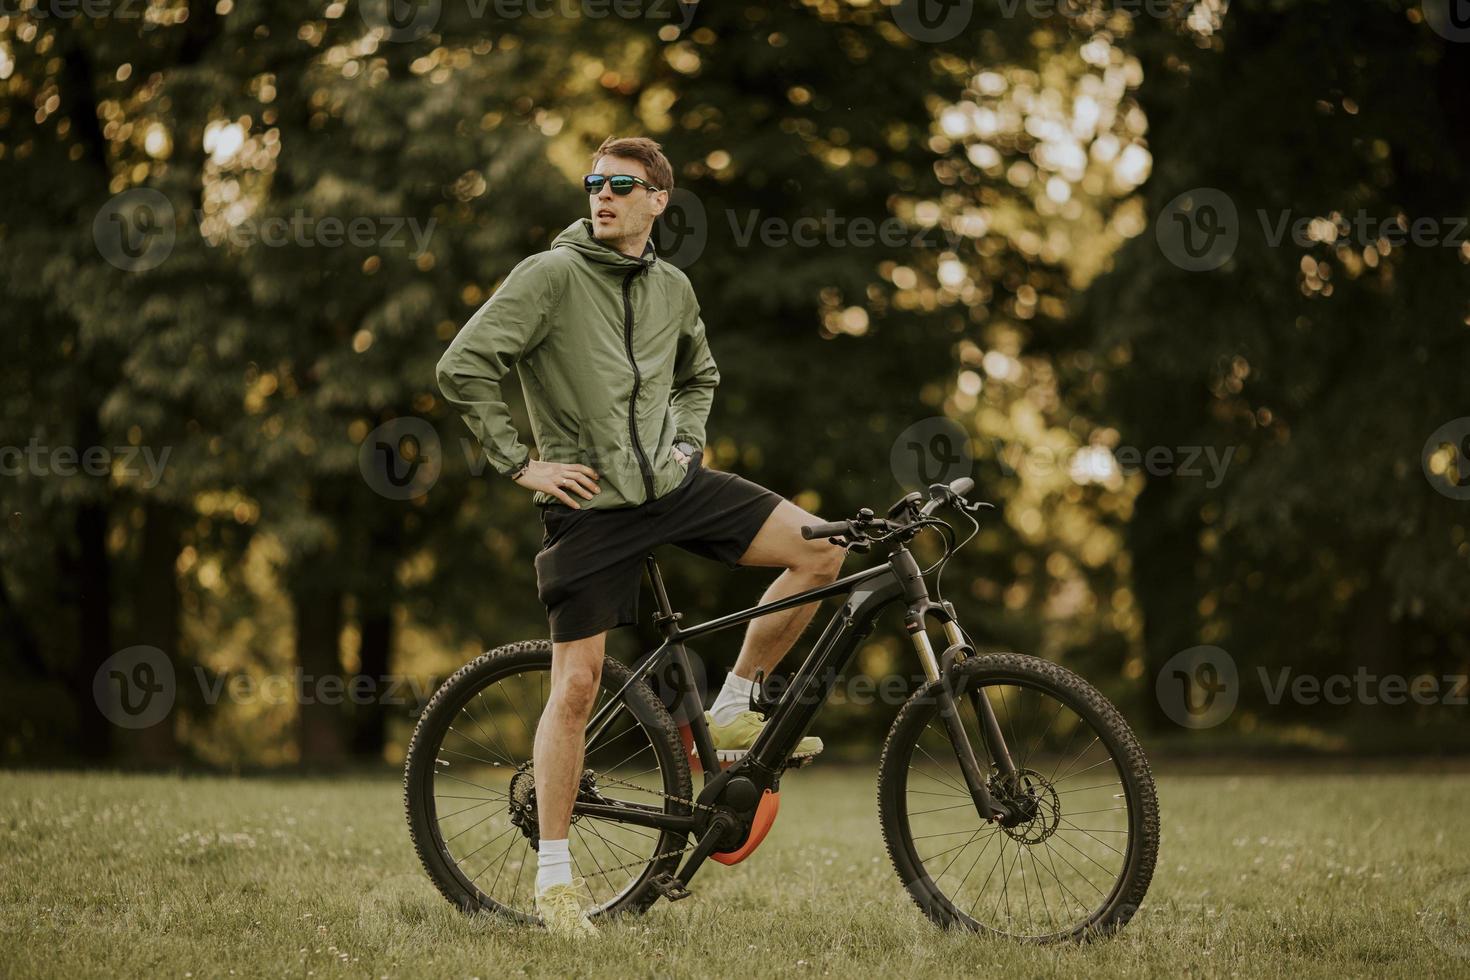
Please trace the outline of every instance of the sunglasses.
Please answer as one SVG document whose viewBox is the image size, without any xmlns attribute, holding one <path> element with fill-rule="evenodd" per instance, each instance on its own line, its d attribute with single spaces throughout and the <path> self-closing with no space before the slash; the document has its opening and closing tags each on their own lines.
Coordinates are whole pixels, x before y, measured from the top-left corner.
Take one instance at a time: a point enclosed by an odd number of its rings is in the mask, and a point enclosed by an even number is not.
<svg viewBox="0 0 1470 980">
<path fill-rule="evenodd" d="M 583 178 L 584 187 L 589 195 L 600 193 L 605 184 L 609 185 L 613 193 L 620 196 L 625 196 L 633 191 L 635 186 L 642 186 L 653 192 L 660 190 L 641 178 L 631 175 L 614 175 L 590 174 Z"/>
</svg>

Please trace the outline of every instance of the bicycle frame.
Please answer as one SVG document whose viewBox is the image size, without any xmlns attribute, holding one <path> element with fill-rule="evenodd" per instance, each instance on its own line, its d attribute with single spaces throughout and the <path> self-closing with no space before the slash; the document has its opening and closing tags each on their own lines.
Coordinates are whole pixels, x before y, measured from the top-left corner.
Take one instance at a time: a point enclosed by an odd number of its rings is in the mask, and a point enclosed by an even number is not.
<svg viewBox="0 0 1470 980">
<path fill-rule="evenodd" d="M 683 706 L 705 781 L 695 803 L 710 808 L 718 801 L 739 811 L 753 810 L 763 791 L 775 787 L 790 755 L 809 728 L 843 670 L 884 609 L 898 600 L 906 601 L 905 625 L 928 681 L 945 680 L 937 690 L 941 713 L 975 806 L 982 819 L 1003 821 L 1013 816 L 1008 808 L 992 799 L 957 710 L 947 672 L 954 659 L 973 653 L 949 602 L 932 603 L 923 575 L 910 551 L 900 542 L 890 553 L 887 561 L 825 585 L 685 628 L 678 624 L 683 615 L 673 610 L 654 556 L 646 556 L 646 566 L 657 604 L 655 622 L 666 639 L 635 668 L 626 684 L 593 715 L 587 726 L 587 744 L 591 744 L 622 709 L 625 691 L 672 658 L 677 708 Z M 694 683 L 685 642 L 780 611 L 842 594 L 849 598 L 836 612 L 770 712 L 768 720 L 745 758 L 722 770 Z M 696 832 L 711 821 L 698 815 L 671 814 L 650 806 L 590 802 L 578 799 L 572 811 L 651 827 Z M 1014 774 L 1014 767 L 988 699 L 971 693 L 989 755 L 1004 773 Z M 937 658 L 925 627 L 931 616 L 942 622 L 950 646 Z M 715 843 L 704 838 L 678 878 L 686 883 Z M 749 781 L 733 799 L 725 799 L 726 790 L 740 778 Z"/>
</svg>

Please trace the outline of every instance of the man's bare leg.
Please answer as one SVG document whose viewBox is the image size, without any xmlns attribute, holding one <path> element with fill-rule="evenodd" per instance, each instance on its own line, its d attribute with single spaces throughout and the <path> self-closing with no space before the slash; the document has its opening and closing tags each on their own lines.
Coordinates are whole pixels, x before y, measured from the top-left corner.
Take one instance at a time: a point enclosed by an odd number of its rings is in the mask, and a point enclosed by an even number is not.
<svg viewBox="0 0 1470 980">
<path fill-rule="evenodd" d="M 767 519 L 739 561 L 742 566 L 779 567 L 785 569 L 766 589 L 759 601 L 764 604 L 835 581 L 839 574 L 847 551 L 823 538 L 810 541 L 801 538 L 800 527 L 820 523 L 821 519 L 784 499 Z M 733 673 L 744 680 L 753 681 L 759 670 L 769 674 L 784 657 L 810 622 L 820 603 L 814 602 L 757 618 L 749 623 Z"/>
<path fill-rule="evenodd" d="M 566 643 L 553 643 L 550 695 L 537 727 L 533 752 L 533 759 L 540 840 L 563 848 L 569 832 L 571 813 L 579 785 L 585 747 L 585 728 L 599 688 L 606 638 L 606 632 Z M 542 864 L 538 865 L 538 891 L 543 890 L 548 869 Z M 544 846 L 537 859 L 546 858 Z"/>
</svg>

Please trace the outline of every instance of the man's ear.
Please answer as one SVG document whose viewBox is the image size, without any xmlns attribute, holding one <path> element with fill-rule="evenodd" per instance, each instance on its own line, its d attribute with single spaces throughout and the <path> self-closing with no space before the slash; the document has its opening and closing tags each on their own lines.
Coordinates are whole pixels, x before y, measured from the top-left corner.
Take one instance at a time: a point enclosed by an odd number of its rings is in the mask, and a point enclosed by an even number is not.
<svg viewBox="0 0 1470 980">
<path fill-rule="evenodd" d="M 669 192 L 665 190 L 662 190 L 653 195 L 652 205 L 653 203 L 652 213 L 655 218 L 659 217 L 667 208 L 669 197 Z"/>
</svg>

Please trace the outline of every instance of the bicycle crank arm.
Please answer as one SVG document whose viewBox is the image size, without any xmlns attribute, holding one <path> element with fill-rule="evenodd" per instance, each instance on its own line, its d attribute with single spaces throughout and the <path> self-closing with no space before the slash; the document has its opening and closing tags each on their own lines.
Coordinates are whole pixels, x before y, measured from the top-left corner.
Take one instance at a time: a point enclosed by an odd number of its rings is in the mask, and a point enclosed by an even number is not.
<svg viewBox="0 0 1470 980">
<path fill-rule="evenodd" d="M 721 845 L 723 838 L 737 827 L 735 819 L 728 814 L 720 813 L 713 818 L 677 875 L 665 873 L 653 879 L 652 886 L 663 896 L 673 902 L 689 896 L 688 886 L 694 875 L 713 852 Z"/>
</svg>

